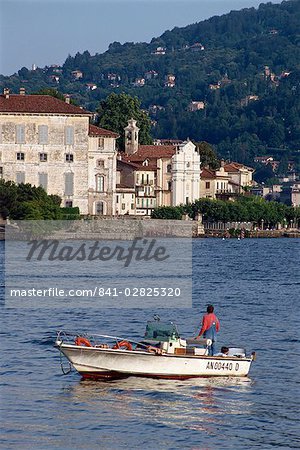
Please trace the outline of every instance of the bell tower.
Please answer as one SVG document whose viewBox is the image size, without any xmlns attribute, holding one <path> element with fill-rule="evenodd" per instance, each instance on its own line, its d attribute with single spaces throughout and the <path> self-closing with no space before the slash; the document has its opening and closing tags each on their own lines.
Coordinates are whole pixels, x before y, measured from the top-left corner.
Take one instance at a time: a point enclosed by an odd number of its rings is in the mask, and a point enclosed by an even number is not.
<svg viewBox="0 0 300 450">
<path fill-rule="evenodd" d="M 137 152 L 138 151 L 139 141 L 139 129 L 136 124 L 136 120 L 132 118 L 128 121 L 128 125 L 124 128 L 125 132 L 125 153 L 129 154 L 133 154 Z"/>
</svg>

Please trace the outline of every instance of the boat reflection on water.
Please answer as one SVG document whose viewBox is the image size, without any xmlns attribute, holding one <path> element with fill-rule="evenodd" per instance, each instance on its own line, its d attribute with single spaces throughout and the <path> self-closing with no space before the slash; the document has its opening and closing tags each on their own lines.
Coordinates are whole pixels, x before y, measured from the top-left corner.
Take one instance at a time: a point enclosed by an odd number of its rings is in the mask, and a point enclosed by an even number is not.
<svg viewBox="0 0 300 450">
<path fill-rule="evenodd" d="M 183 381 L 173 380 L 165 380 L 143 379 L 136 377 L 131 377 L 126 379 L 100 383 L 96 381 L 82 381 L 66 388 L 62 393 L 65 401 L 80 405 L 89 410 L 91 409 L 105 411 L 105 417 L 117 416 L 120 423 L 130 420 L 136 420 L 150 424 L 161 425 L 200 431 L 210 434 L 216 434 L 216 427 L 223 423 L 225 414 L 250 414 L 251 402 L 245 400 L 243 394 L 248 393 L 253 383 L 249 378 L 196 379 Z"/>
</svg>

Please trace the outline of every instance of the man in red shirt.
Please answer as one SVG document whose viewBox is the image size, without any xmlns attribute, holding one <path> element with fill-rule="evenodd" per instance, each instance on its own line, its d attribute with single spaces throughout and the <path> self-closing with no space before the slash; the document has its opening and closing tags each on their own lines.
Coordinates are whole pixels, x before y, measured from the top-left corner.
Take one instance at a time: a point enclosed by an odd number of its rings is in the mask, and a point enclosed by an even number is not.
<svg viewBox="0 0 300 450">
<path fill-rule="evenodd" d="M 204 314 L 202 321 L 202 326 L 197 338 L 202 336 L 203 334 L 203 338 L 212 340 L 212 344 L 209 348 L 209 355 L 211 356 L 213 355 L 215 350 L 214 345 L 217 339 L 216 338 L 216 334 L 219 330 L 220 328 L 220 324 L 219 320 L 215 314 L 214 313 L 214 309 L 213 305 L 208 305 L 206 314 Z"/>
</svg>

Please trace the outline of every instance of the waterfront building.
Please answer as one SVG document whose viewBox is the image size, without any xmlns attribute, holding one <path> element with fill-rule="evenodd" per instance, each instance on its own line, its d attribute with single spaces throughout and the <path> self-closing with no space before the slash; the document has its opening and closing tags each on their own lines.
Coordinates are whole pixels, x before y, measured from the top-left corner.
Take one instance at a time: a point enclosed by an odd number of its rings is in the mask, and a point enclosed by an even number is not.
<svg viewBox="0 0 300 450">
<path fill-rule="evenodd" d="M 36 186 L 42 186 L 48 194 L 59 195 L 62 199 L 62 206 L 75 206 L 79 207 L 81 214 L 115 214 L 116 170 L 116 133 L 89 124 L 92 114 L 77 106 L 70 104 L 70 98 L 66 97 L 65 102 L 54 97 L 41 95 L 26 95 L 22 88 L 19 95 L 10 94 L 9 90 L 5 89 L 4 94 L 0 96 L 0 176 L 6 180 L 11 180 L 17 183 L 29 183 Z"/>
<path fill-rule="evenodd" d="M 119 153 L 117 162 L 118 180 L 117 189 L 123 185 L 130 186 L 135 189 L 136 211 L 136 215 L 150 215 L 154 207 L 159 206 L 174 206 L 187 203 L 191 203 L 199 198 L 200 168 L 200 157 L 194 144 L 188 140 L 184 142 L 169 145 L 156 143 L 156 145 L 139 145 L 139 130 L 134 119 L 130 119 L 125 130 L 125 153 Z"/>
<path fill-rule="evenodd" d="M 243 164 L 235 162 L 231 162 L 224 165 L 224 171 L 227 172 L 230 178 L 230 182 L 232 186 L 232 191 L 238 194 L 243 193 L 245 188 L 252 187 L 253 183 L 253 177 L 254 169 Z"/>
<path fill-rule="evenodd" d="M 208 167 L 204 167 L 201 171 L 200 190 L 200 198 L 207 198 L 225 200 L 229 200 L 233 199 L 235 195 L 233 187 L 231 183 L 231 179 L 228 173 L 224 168 L 224 163 L 222 160 L 221 167 L 217 170 L 213 170 Z"/>
</svg>

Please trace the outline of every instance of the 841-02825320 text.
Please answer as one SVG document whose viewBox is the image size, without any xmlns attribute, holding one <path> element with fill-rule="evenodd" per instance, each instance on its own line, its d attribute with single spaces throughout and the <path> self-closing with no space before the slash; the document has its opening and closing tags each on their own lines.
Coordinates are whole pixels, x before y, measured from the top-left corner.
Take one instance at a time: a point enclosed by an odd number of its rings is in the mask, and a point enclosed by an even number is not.
<svg viewBox="0 0 300 450">
<path fill-rule="evenodd" d="M 109 288 L 100 287 L 98 291 L 98 296 L 110 296 L 117 297 L 122 295 L 126 297 L 178 297 L 182 294 L 180 288 L 167 287 L 127 287 L 123 289 L 113 288 L 107 287 Z"/>
</svg>

